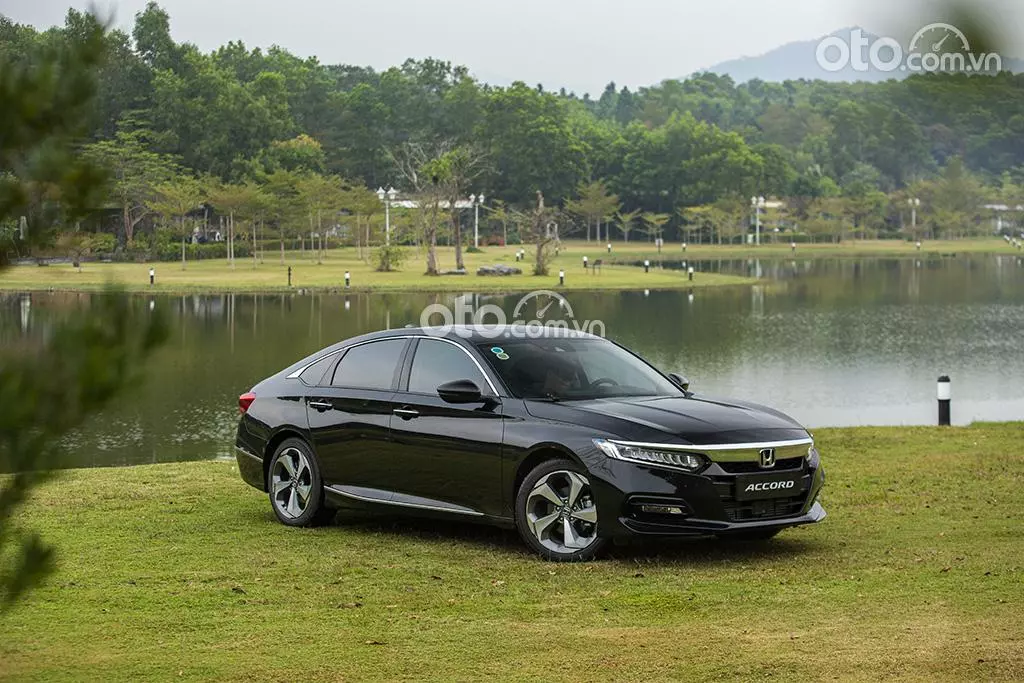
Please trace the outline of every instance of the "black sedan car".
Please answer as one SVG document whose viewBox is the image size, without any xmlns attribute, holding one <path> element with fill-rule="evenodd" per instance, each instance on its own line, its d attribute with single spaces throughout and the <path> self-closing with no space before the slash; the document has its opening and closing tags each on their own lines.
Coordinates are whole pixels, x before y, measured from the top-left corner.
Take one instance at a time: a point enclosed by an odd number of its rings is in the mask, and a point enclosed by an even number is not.
<svg viewBox="0 0 1024 683">
<path fill-rule="evenodd" d="M 825 477 L 810 434 L 785 414 L 755 404 L 698 397 L 680 375 L 664 375 L 635 354 L 611 341 L 581 333 L 508 327 L 495 336 L 494 328 L 404 329 L 369 334 L 333 345 L 264 380 L 239 399 L 242 416 L 237 433 L 237 458 L 243 480 L 268 494 L 276 517 L 287 526 L 306 526 L 329 522 L 337 508 L 402 509 L 414 514 L 460 518 L 516 528 L 530 548 L 551 560 L 588 560 L 612 541 L 629 537 L 716 536 L 767 540 L 783 529 L 822 521 L 826 514 L 817 499 Z"/>
</svg>

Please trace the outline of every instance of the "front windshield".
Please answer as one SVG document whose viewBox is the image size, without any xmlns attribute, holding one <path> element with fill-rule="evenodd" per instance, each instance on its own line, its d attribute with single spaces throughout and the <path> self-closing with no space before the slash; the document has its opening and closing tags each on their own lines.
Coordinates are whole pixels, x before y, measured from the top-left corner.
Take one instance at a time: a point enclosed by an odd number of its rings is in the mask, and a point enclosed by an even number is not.
<svg viewBox="0 0 1024 683">
<path fill-rule="evenodd" d="M 605 398 L 662 396 L 680 396 L 681 390 L 638 358 L 615 345 L 602 339 L 540 338 L 532 339 L 503 340 L 497 343 L 480 344 L 479 348 L 491 366 L 515 396 L 527 399 L 582 400 Z"/>
</svg>

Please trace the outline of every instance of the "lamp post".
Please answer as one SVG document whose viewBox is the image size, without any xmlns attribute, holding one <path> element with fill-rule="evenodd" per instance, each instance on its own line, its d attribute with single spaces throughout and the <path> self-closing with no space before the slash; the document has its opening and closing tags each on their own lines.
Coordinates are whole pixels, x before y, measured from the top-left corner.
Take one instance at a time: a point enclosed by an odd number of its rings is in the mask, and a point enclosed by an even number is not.
<svg viewBox="0 0 1024 683">
<path fill-rule="evenodd" d="M 908 204 L 911 208 L 912 214 L 912 231 L 916 239 L 917 219 L 917 211 L 921 205 L 921 200 L 918 198 L 908 198 Z"/>
<path fill-rule="evenodd" d="M 762 196 L 751 198 L 751 203 L 755 216 L 755 245 L 760 245 L 761 212 L 766 206 L 766 199 Z"/>
<path fill-rule="evenodd" d="M 395 200 L 397 196 L 397 191 L 392 187 L 385 191 L 383 187 L 379 187 L 377 193 L 379 200 L 384 204 L 386 213 L 385 238 L 385 242 L 386 246 L 390 246 L 390 206 Z"/>
<path fill-rule="evenodd" d="M 478 249 L 479 247 L 479 214 L 480 206 L 485 202 L 485 197 L 483 193 L 479 195 L 470 195 L 469 199 L 474 208 L 474 247 Z"/>
</svg>

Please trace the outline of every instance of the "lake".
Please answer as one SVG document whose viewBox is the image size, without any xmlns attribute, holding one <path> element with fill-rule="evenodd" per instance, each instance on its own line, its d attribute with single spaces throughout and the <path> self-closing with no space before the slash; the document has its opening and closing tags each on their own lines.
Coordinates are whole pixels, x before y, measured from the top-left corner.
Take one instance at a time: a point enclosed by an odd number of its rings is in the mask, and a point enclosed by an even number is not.
<svg viewBox="0 0 1024 683">
<path fill-rule="evenodd" d="M 953 422 L 1024 420 L 1024 265 L 1019 258 L 998 255 L 937 259 L 859 259 L 702 262 L 698 269 L 760 276 L 758 285 L 704 290 L 570 293 L 566 296 L 577 321 L 601 321 L 609 337 L 637 351 L 664 370 L 682 372 L 697 393 L 761 401 L 789 413 L 809 427 L 936 424 L 936 378 L 945 373 L 953 378 Z M 266 376 L 331 343 L 368 331 L 417 323 L 429 303 L 456 307 L 456 294 L 386 294 L 314 295 L 298 293 L 285 295 L 147 296 L 172 319 L 168 343 L 155 354 L 142 382 L 66 440 L 76 466 L 106 466 L 232 456 L 238 395 Z M 52 322 L 87 299 L 90 294 L 0 294 L 0 344 L 24 343 L 43 338 Z M 466 295 L 465 304 L 498 306 L 510 316 L 523 295 Z M 526 320 L 541 306 L 537 299 L 526 306 Z"/>
</svg>

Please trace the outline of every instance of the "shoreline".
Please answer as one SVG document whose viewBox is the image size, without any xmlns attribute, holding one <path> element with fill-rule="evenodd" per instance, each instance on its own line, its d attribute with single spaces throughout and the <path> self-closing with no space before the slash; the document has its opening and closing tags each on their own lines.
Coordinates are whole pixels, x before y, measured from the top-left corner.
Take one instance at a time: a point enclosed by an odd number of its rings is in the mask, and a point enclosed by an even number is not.
<svg viewBox="0 0 1024 683">
<path fill-rule="evenodd" d="M 132 293 L 190 294 L 211 293 L 276 294 L 293 292 L 326 293 L 433 293 L 472 292 L 492 294 L 521 293 L 546 289 L 558 291 L 676 291 L 757 284 L 761 280 L 751 277 L 697 271 L 691 283 L 681 265 L 725 261 L 761 260 L 768 261 L 813 261 L 858 258 L 908 259 L 941 259 L 988 255 L 1023 257 L 1024 253 L 998 239 L 926 243 L 920 252 L 910 243 L 866 242 L 837 245 L 799 245 L 795 254 L 787 245 L 693 245 L 684 252 L 680 244 L 666 246 L 660 255 L 650 243 L 615 243 L 611 254 L 594 243 L 564 242 L 559 255 L 551 258 L 548 276 L 529 275 L 530 261 L 517 262 L 515 255 L 521 246 L 493 247 L 464 255 L 467 274 L 427 276 L 421 271 L 420 254 L 409 248 L 402 270 L 378 272 L 351 247 L 330 250 L 321 264 L 302 252 L 286 252 L 284 264 L 275 258 L 256 265 L 251 259 L 238 259 L 232 268 L 224 259 L 191 261 L 182 269 L 180 262 L 105 263 L 84 261 L 81 273 L 69 263 L 11 266 L 0 272 L 0 292 L 96 292 L 113 285 Z M 493 265 L 516 266 L 528 272 L 509 276 L 478 276 L 477 268 Z M 447 247 L 437 249 L 442 271 L 454 263 L 454 249 Z M 592 265 L 601 259 L 606 262 L 597 275 Z M 156 285 L 149 285 L 149 269 L 156 271 Z M 650 260 L 650 272 L 644 272 L 643 261 Z M 565 273 L 565 284 L 559 285 L 559 271 Z M 350 274 L 351 286 L 345 288 L 345 273 Z M 583 257 L 588 257 L 588 268 L 583 268 Z M 659 267 L 668 262 L 674 267 Z"/>
</svg>

